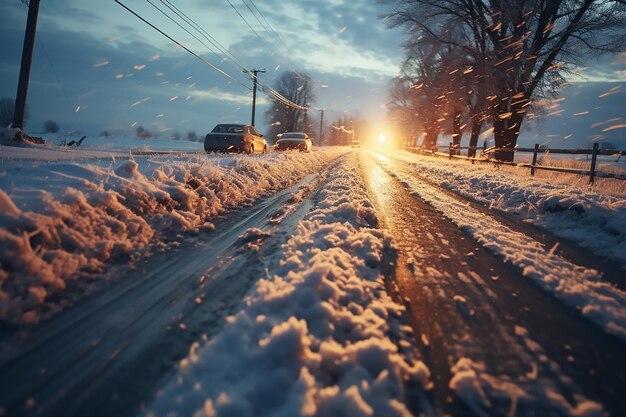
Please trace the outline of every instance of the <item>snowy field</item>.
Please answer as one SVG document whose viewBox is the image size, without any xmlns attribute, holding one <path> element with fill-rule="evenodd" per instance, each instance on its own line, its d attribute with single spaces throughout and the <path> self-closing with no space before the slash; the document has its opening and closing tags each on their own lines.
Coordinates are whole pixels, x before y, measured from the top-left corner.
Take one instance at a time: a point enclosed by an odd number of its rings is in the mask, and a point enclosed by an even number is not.
<svg viewBox="0 0 626 417">
<path fill-rule="evenodd" d="M 537 165 L 587 170 L 590 168 L 591 160 L 591 155 L 581 155 L 538 153 Z M 626 175 L 626 158 L 618 155 L 597 155 L 596 170 L 597 174 L 608 173 Z M 515 158 L 515 163 L 532 163 L 532 153 L 518 153 Z M 563 179 L 563 173 L 552 173 L 551 175 L 555 177 L 560 174 Z M 589 177 L 583 176 L 577 176 L 585 181 Z M 548 172 L 543 171 L 542 177 L 547 177 Z M 620 182 L 615 182 L 615 185 L 623 184 L 624 181 Z M 566 175 L 565 178 L 571 179 L 572 175 Z M 529 172 L 528 167 L 525 172 Z M 537 174 L 541 170 L 537 170 Z M 605 184 L 609 182 L 604 181 Z"/>
<path fill-rule="evenodd" d="M 588 186 L 586 177 L 551 172 L 547 177 L 536 176 L 530 177 L 527 170 L 499 168 L 486 164 L 474 164 L 464 161 L 443 159 L 417 155 L 406 152 L 387 154 L 405 163 L 421 175 L 441 186 L 497 210 L 517 215 L 525 221 L 530 222 L 557 235 L 571 240 L 599 254 L 610 258 L 626 266 L 626 181 L 610 180 L 595 186 Z"/>
<path fill-rule="evenodd" d="M 219 156 L 176 152 L 165 155 L 143 155 L 155 149 L 142 149 L 142 155 L 132 156 L 132 149 L 118 150 L 112 154 L 102 149 L 17 148 L 0 146 L 0 158 L 3 162 L 0 172 L 0 289 L 0 321 L 14 324 L 34 322 L 61 309 L 67 301 L 59 296 L 68 286 L 69 281 L 98 276 L 110 262 L 132 262 L 176 243 L 183 233 L 196 233 L 213 228 L 212 219 L 237 207 L 251 204 L 255 199 L 291 184 L 309 174 L 316 172 L 347 150 L 331 149 L 304 154 L 292 152 L 251 157 L 242 155 Z"/>
<path fill-rule="evenodd" d="M 271 252 L 277 268 L 266 269 L 218 334 L 210 338 L 198 336 L 172 378 L 145 409 L 146 416 L 230 416 L 234 415 L 379 416 L 435 415 L 429 392 L 435 381 L 407 321 L 405 307 L 393 301 L 383 280 L 400 241 L 383 228 L 365 181 L 363 157 L 383 167 L 414 195 L 428 203 L 481 244 L 521 269 L 524 275 L 607 331 L 626 340 L 626 297 L 621 290 L 601 282 L 599 272 L 575 265 L 529 237 L 512 230 L 416 177 L 416 173 L 443 187 L 577 241 L 600 254 L 624 262 L 626 205 L 623 196 L 558 184 L 491 167 L 401 153 L 386 156 L 341 148 L 326 148 L 307 154 L 292 152 L 253 156 L 237 155 L 217 156 L 171 148 L 167 154 L 153 153 L 156 149 L 54 149 L 0 147 L 0 248 L 0 324 L 20 327 L 52 316 L 87 292 L 92 284 L 112 277 L 104 273 L 114 265 L 130 265 L 178 245 L 186 238 L 210 232 L 222 215 L 252 203 L 313 173 L 321 175 L 309 211 L 297 225 L 287 243 Z M 499 374 L 481 362 L 464 356 L 450 364 L 449 391 L 478 415 L 493 411 L 503 416 L 537 403 L 559 415 L 604 416 L 602 405 L 578 394 L 568 399 L 558 385 L 536 375 L 517 377 Z M 545 353 L 524 328 L 517 325 L 514 334 L 539 356 Z M 554 378 L 567 378 L 557 367 Z M 495 409 L 501 403 L 511 404 L 507 410 Z M 266 232 L 251 228 L 252 237 Z"/>
</svg>

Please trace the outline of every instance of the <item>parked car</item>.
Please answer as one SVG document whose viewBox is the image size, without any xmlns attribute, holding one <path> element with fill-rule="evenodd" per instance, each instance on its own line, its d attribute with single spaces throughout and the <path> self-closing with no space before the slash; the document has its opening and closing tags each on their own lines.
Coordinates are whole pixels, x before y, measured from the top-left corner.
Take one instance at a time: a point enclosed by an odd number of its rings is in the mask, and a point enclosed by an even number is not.
<svg viewBox="0 0 626 417">
<path fill-rule="evenodd" d="M 280 135 L 278 140 L 275 145 L 275 150 L 286 150 L 291 149 L 300 150 L 306 152 L 310 152 L 312 149 L 312 141 L 306 133 L 300 132 L 287 132 Z"/>
<path fill-rule="evenodd" d="M 212 152 L 244 152 L 248 154 L 257 153 L 267 153 L 267 144 L 262 134 L 258 132 L 254 126 L 241 124 L 218 124 L 212 131 L 206 135 L 204 143 L 204 148 L 207 153 Z"/>
<path fill-rule="evenodd" d="M 354 140 L 351 143 L 351 147 L 354 148 L 360 148 L 361 146 L 361 145 L 360 141 Z"/>
</svg>

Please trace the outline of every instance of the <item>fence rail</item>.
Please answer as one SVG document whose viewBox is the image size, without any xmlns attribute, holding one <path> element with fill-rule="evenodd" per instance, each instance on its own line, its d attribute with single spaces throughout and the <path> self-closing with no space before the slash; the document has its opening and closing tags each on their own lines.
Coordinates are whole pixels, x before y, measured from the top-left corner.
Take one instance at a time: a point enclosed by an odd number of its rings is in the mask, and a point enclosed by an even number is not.
<svg viewBox="0 0 626 417">
<path fill-rule="evenodd" d="M 408 152 L 454 159 L 468 160 L 472 162 L 490 163 L 498 165 L 506 165 L 530 169 L 530 175 L 534 176 L 536 170 L 541 170 L 574 174 L 589 176 L 589 184 L 593 184 L 596 177 L 619 179 L 620 180 L 626 180 L 626 174 L 612 173 L 604 172 L 596 170 L 597 160 L 597 155 L 614 156 L 620 158 L 626 155 L 626 150 L 599 149 L 599 143 L 595 143 L 591 149 L 556 149 L 542 148 L 539 144 L 535 144 L 534 148 L 510 148 L 464 147 L 452 145 L 441 148 L 448 149 L 447 153 L 415 147 L 405 147 Z M 537 160 L 539 153 L 582 155 L 591 155 L 590 165 L 589 169 L 581 169 L 552 166 L 544 166 L 539 164 Z M 496 152 L 510 152 L 533 153 L 532 163 L 519 163 L 497 160 L 491 157 Z M 465 156 L 460 154 L 460 150 L 473 150 L 474 152 L 481 151 L 482 157 L 475 157 Z"/>
</svg>

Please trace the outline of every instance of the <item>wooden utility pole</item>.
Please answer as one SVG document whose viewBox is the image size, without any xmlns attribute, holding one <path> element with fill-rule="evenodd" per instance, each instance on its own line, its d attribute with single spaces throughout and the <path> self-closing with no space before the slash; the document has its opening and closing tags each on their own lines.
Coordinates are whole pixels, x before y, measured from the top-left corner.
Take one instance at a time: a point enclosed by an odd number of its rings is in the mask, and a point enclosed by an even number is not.
<svg viewBox="0 0 626 417">
<path fill-rule="evenodd" d="M 260 73 L 264 73 L 267 71 L 258 69 L 254 68 L 256 69 L 248 70 L 243 71 L 246 73 L 252 73 L 253 75 L 253 97 L 252 108 L 251 125 L 254 126 L 255 124 L 255 110 L 256 102 L 257 80 L 257 74 Z"/>
<path fill-rule="evenodd" d="M 24 40 L 21 64 L 19 79 L 12 125 L 13 128 L 18 128 L 23 130 L 24 124 L 24 119 L 26 108 L 26 103 L 33 53 L 40 0 L 30 0 L 26 29 Z"/>
<path fill-rule="evenodd" d="M 302 131 L 310 133 L 308 118 L 308 79 L 305 78 L 304 87 L 304 101 L 303 105 L 304 109 L 303 122 L 303 127 Z"/>
<path fill-rule="evenodd" d="M 323 127 L 323 121 L 325 108 L 321 108 L 319 109 L 321 113 L 320 118 L 319 134 L 318 139 L 318 146 L 320 146 L 322 145 Z"/>
</svg>

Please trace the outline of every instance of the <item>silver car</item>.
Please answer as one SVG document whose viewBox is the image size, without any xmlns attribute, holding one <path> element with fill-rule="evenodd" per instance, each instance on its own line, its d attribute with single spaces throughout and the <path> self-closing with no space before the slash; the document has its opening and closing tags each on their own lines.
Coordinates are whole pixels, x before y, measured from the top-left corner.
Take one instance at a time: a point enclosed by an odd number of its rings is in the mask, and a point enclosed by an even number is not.
<svg viewBox="0 0 626 417">
<path fill-rule="evenodd" d="M 310 152 L 312 149 L 312 142 L 306 133 L 300 132 L 287 132 L 279 135 L 279 139 L 275 145 L 275 150 L 300 150 L 304 152 Z"/>
</svg>

